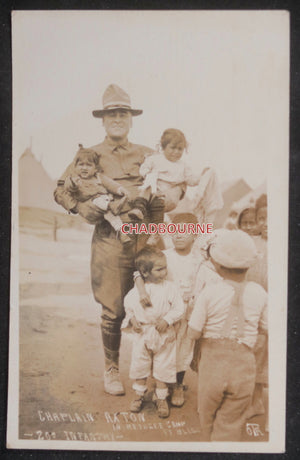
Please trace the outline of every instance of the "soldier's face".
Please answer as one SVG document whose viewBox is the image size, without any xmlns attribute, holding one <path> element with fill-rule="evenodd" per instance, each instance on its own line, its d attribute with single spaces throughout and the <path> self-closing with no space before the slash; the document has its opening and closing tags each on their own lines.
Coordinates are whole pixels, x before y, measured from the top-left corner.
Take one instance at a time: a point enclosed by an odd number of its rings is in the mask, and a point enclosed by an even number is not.
<svg viewBox="0 0 300 460">
<path fill-rule="evenodd" d="M 119 109 L 117 110 L 113 110 L 106 113 L 103 117 L 103 125 L 106 131 L 108 137 L 114 140 L 121 140 L 126 138 L 129 132 L 132 125 L 132 116 L 130 112 L 126 110 Z"/>
</svg>

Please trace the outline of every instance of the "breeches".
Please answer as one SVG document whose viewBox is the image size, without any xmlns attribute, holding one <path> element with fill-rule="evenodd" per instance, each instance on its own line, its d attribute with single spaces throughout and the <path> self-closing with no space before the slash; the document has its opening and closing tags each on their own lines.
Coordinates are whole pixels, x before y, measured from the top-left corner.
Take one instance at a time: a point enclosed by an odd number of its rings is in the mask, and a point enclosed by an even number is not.
<svg viewBox="0 0 300 460">
<path fill-rule="evenodd" d="M 93 293 L 96 301 L 102 304 L 102 321 L 111 321 L 121 323 L 124 316 L 124 310 L 123 301 L 124 297 L 133 286 L 134 259 L 136 252 L 136 247 L 135 242 L 128 248 L 124 248 L 116 236 L 112 234 L 112 237 L 99 238 L 97 234 L 97 228 L 96 226 L 92 242 L 91 278 Z"/>
<path fill-rule="evenodd" d="M 155 352 L 149 350 L 145 344 L 145 342 L 143 334 L 135 334 L 132 351 L 132 356 L 130 370 L 130 378 L 135 379 L 142 379 L 150 376 L 152 369 L 152 374 L 155 379 L 166 383 L 176 383 L 176 341 L 166 342 L 161 348 L 161 349 Z"/>
</svg>

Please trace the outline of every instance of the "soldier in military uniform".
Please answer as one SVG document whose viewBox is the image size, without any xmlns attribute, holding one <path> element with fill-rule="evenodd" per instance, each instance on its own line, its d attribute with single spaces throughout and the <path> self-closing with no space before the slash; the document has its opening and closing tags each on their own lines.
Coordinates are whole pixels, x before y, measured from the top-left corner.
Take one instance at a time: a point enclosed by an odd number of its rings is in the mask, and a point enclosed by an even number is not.
<svg viewBox="0 0 300 460">
<path fill-rule="evenodd" d="M 64 179 L 71 174 L 74 168 L 73 162 L 59 180 L 54 194 L 56 202 L 72 213 L 78 213 L 90 223 L 95 224 L 95 228 L 92 240 L 91 273 L 92 287 L 95 299 L 102 305 L 102 319 L 101 328 L 105 359 L 104 387 L 106 392 L 115 395 L 121 395 L 125 393 L 119 374 L 119 352 L 121 337 L 120 328 L 124 313 L 123 299 L 126 294 L 133 286 L 134 259 L 137 252 L 145 243 L 145 237 L 133 235 L 131 245 L 123 245 L 118 234 L 103 217 L 103 212 L 90 200 L 83 202 L 74 202 L 64 191 Z M 128 94 L 115 84 L 110 84 L 103 94 L 103 109 L 93 111 L 93 117 L 102 118 L 103 126 L 106 132 L 106 136 L 103 142 L 92 147 L 99 156 L 99 163 L 104 174 L 117 182 L 128 192 L 128 203 L 123 206 L 120 216 L 124 222 L 131 222 L 128 213 L 131 204 L 138 196 L 138 187 L 144 182 L 138 171 L 147 156 L 153 152 L 147 147 L 130 143 L 127 137 L 132 125 L 132 117 L 142 114 L 142 110 L 133 109 Z M 152 213 L 160 214 L 163 207 L 159 199 L 151 205 Z M 155 221 L 155 215 L 148 216 L 151 221 Z"/>
</svg>

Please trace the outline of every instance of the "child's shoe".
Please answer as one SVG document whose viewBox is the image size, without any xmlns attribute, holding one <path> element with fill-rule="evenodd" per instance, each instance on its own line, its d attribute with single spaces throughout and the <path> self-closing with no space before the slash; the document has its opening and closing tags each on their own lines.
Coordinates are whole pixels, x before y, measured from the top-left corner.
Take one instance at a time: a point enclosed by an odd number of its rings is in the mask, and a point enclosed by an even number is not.
<svg viewBox="0 0 300 460">
<path fill-rule="evenodd" d="M 148 202 L 145 198 L 139 197 L 137 197 L 132 203 L 132 209 L 128 212 L 128 216 L 133 219 L 138 220 L 143 220 L 147 214 L 147 210 Z"/>
<path fill-rule="evenodd" d="M 124 205 L 128 200 L 126 196 L 123 196 L 122 198 L 112 201 L 109 203 L 109 207 L 113 214 L 115 215 L 119 215 L 122 210 Z"/>
<path fill-rule="evenodd" d="M 128 216 L 132 219 L 140 220 L 140 221 L 144 219 L 144 214 L 141 210 L 137 208 L 133 208 L 128 212 Z"/>
<path fill-rule="evenodd" d="M 131 402 L 130 407 L 130 411 L 136 413 L 140 412 L 143 406 L 144 402 L 144 396 L 142 395 L 136 395 L 136 398 Z"/>
<path fill-rule="evenodd" d="M 179 407 L 183 406 L 184 402 L 184 388 L 182 384 L 176 384 L 173 389 L 171 400 L 171 404 L 174 406 Z"/>
<path fill-rule="evenodd" d="M 169 417 L 169 412 L 170 414 L 168 403 L 166 399 L 156 399 L 156 404 L 159 418 L 165 418 Z"/>
</svg>

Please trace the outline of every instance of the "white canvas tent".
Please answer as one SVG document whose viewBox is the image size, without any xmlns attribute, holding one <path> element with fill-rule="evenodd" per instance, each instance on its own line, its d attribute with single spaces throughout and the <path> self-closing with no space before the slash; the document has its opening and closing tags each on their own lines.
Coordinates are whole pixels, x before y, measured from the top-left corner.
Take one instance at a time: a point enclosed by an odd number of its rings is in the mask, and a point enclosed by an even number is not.
<svg viewBox="0 0 300 460">
<path fill-rule="evenodd" d="M 56 184 L 56 182 L 49 177 L 42 164 L 33 154 L 30 148 L 27 148 L 20 158 L 19 161 L 19 206 L 24 207 L 29 207 L 45 209 L 60 212 L 64 212 L 62 208 L 54 201 L 53 194 Z"/>
</svg>

